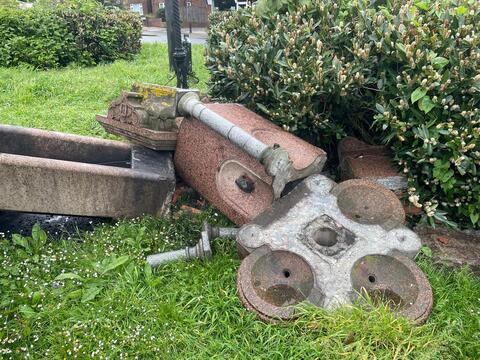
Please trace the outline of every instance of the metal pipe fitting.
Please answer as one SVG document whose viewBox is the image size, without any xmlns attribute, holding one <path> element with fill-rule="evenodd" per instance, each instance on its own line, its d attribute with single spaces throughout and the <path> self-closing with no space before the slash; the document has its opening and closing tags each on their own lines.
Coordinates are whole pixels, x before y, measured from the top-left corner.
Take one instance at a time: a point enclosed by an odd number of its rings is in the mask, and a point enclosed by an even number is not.
<svg viewBox="0 0 480 360">
<path fill-rule="evenodd" d="M 206 222 L 204 222 L 203 230 L 201 233 L 201 237 L 199 241 L 195 246 L 173 251 L 156 254 L 147 256 L 147 262 L 150 266 L 154 267 L 175 261 L 182 260 L 189 261 L 193 259 L 198 259 L 210 261 L 212 258 L 212 252 L 210 244 L 210 241 L 218 237 L 235 238 L 238 232 L 238 228 L 230 228 L 212 227 Z"/>
<path fill-rule="evenodd" d="M 213 227 L 208 224 L 209 223 L 205 221 L 203 225 L 203 230 L 201 234 L 206 233 L 209 240 L 214 240 L 212 239 L 220 237 L 227 238 L 235 238 L 238 232 L 238 228 Z"/>
</svg>

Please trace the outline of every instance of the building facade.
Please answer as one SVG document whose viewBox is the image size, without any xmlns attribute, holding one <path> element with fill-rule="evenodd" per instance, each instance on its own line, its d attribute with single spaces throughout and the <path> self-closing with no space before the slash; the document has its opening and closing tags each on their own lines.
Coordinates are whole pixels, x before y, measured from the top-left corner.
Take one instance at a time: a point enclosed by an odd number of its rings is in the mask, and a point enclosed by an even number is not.
<svg viewBox="0 0 480 360">
<path fill-rule="evenodd" d="M 181 18 L 183 23 L 182 26 L 187 27 L 191 25 L 194 27 L 204 27 L 208 25 L 208 17 L 211 11 L 211 6 L 207 0 L 179 0 L 180 12 Z M 165 0 L 124 0 L 124 7 L 138 13 L 142 16 L 146 17 L 146 21 L 147 25 L 164 27 L 165 25 L 161 19 L 155 18 L 159 9 L 165 7 Z"/>
<path fill-rule="evenodd" d="M 143 15 L 156 14 L 159 8 L 165 8 L 165 0 L 124 0 L 125 7 L 137 12 L 141 13 Z M 211 5 L 208 5 L 212 3 L 206 0 L 179 0 L 180 8 L 186 8 L 188 7 L 202 9 L 210 9 Z"/>
</svg>

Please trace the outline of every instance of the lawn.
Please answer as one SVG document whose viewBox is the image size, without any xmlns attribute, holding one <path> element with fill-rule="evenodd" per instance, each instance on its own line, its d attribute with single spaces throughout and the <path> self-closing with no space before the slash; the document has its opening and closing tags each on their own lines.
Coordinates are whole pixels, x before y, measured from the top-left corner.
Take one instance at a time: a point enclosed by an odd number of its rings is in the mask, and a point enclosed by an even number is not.
<svg viewBox="0 0 480 360">
<path fill-rule="evenodd" d="M 434 307 L 428 323 L 415 328 L 405 320 L 394 318 L 385 306 L 366 311 L 359 306 L 344 307 L 333 312 L 306 308 L 298 320 L 284 325 L 268 325 L 259 321 L 242 306 L 236 295 L 235 278 L 240 261 L 233 240 L 218 239 L 213 243 L 214 257 L 212 262 L 173 263 L 155 270 L 145 266 L 145 255 L 193 244 L 198 240 L 202 221 L 207 219 L 213 224 L 228 224 L 228 220 L 210 208 L 194 218 L 184 214 L 171 219 L 141 218 L 98 226 L 94 231 L 45 242 L 44 233 L 36 227 L 31 238 L 0 238 L 0 358 L 58 359 L 63 358 L 207 359 L 211 358 L 302 359 L 310 358 L 399 359 L 480 358 L 480 280 L 465 269 L 454 271 L 434 265 L 426 250 L 416 261 L 427 275 L 434 289 Z M 94 119 L 96 113 L 105 113 L 110 101 L 135 81 L 165 84 L 171 77 L 167 67 L 166 46 L 146 44 L 137 59 L 91 68 L 76 68 L 39 72 L 26 68 L 0 69 L 0 122 L 94 136 L 109 137 Z M 194 64 L 201 81 L 198 87 L 205 92 L 208 74 L 203 66 L 202 47 L 194 46 Z"/>
</svg>

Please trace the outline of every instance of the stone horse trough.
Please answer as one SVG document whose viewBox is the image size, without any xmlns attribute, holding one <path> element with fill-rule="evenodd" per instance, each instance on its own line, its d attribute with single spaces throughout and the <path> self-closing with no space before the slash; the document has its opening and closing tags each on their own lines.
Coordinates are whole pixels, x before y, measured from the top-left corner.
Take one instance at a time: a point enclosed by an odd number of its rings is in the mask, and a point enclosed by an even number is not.
<svg viewBox="0 0 480 360">
<path fill-rule="evenodd" d="M 172 159 L 170 152 L 159 152 L 122 142 L 5 125 L 0 125 L 0 210 L 24 212 L 118 218 L 125 217 L 134 217 L 144 214 L 163 216 L 168 210 L 168 205 L 175 187 L 175 178 Z"/>
</svg>

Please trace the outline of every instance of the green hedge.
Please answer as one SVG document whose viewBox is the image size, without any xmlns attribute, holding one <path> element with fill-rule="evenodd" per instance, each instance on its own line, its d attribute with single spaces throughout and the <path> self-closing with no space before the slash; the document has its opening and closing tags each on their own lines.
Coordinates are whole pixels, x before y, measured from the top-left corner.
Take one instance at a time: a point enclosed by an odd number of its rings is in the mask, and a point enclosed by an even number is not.
<svg viewBox="0 0 480 360">
<path fill-rule="evenodd" d="M 331 150 L 337 139 L 349 133 L 372 142 L 384 141 L 393 147 L 396 161 L 409 180 L 409 201 L 423 208 L 429 221 L 456 222 L 465 227 L 479 228 L 480 206 L 480 111 L 480 5 L 478 1 L 462 0 L 422 1 L 328 0 L 276 1 L 261 1 L 257 9 L 212 16 L 206 62 L 212 76 L 210 85 L 213 96 L 241 102 L 266 115 L 284 128 Z"/>
<path fill-rule="evenodd" d="M 141 28 L 141 20 L 136 14 L 111 8 L 107 8 L 97 3 L 88 1 L 82 6 L 71 6 L 67 4 L 49 5 L 36 5 L 30 9 L 20 9 L 8 7 L 0 7 L 0 66 L 16 66 L 25 64 L 44 69 L 65 66 L 71 63 L 82 65 L 93 65 L 118 59 L 126 59 L 139 52 L 140 48 Z"/>
</svg>

